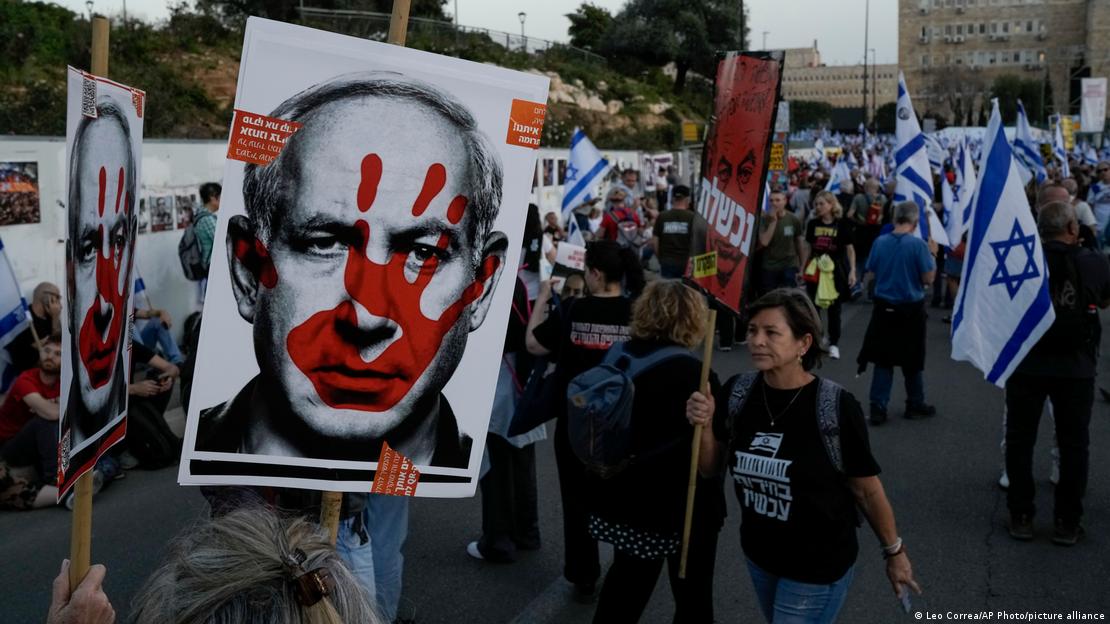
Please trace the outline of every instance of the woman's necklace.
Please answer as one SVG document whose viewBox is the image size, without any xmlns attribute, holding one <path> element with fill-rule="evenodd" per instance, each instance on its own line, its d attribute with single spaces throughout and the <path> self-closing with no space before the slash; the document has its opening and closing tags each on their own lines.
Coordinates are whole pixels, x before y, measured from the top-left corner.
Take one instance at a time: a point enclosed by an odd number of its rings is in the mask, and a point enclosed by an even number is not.
<svg viewBox="0 0 1110 624">
<path fill-rule="evenodd" d="M 762 394 L 764 402 L 765 409 L 770 420 L 770 424 L 773 428 L 776 424 L 776 421 L 788 412 L 790 408 L 798 397 L 807 384 L 805 384 L 798 389 L 785 408 L 776 415 L 772 414 L 766 391 L 767 383 L 764 378 L 761 385 Z"/>
</svg>

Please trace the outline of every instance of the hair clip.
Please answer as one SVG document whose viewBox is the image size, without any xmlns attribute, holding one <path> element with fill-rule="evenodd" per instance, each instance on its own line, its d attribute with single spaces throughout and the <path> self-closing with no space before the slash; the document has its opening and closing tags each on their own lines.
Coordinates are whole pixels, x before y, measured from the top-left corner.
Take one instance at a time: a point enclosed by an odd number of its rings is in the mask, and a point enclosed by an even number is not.
<svg viewBox="0 0 1110 624">
<path fill-rule="evenodd" d="M 297 602 L 303 606 L 313 606 L 329 595 L 334 588 L 334 578 L 328 568 L 320 567 L 294 578 L 294 591 Z"/>
</svg>

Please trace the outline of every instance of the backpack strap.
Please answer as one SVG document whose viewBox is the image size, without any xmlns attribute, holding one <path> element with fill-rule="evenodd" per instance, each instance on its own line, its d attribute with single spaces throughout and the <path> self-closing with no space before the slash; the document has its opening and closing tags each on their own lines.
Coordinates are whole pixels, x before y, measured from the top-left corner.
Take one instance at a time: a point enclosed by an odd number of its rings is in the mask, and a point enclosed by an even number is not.
<svg viewBox="0 0 1110 624">
<path fill-rule="evenodd" d="M 727 419 L 728 440 L 730 448 L 733 442 L 734 422 L 739 416 L 746 405 L 753 387 L 759 376 L 759 372 L 749 372 L 737 375 L 733 381 L 728 403 L 728 413 L 731 417 Z"/>
<path fill-rule="evenodd" d="M 634 379 L 640 375 L 667 361 L 680 357 L 697 358 L 688 349 L 675 345 L 665 346 L 639 357 L 627 353 L 623 342 L 614 342 L 602 363 L 615 366 L 622 369 L 628 377 Z"/>
<path fill-rule="evenodd" d="M 840 399 L 843 388 L 833 381 L 823 378 L 819 378 L 817 402 L 817 422 L 822 441 L 830 461 L 839 474 L 844 474 L 844 465 L 840 441 Z"/>
</svg>

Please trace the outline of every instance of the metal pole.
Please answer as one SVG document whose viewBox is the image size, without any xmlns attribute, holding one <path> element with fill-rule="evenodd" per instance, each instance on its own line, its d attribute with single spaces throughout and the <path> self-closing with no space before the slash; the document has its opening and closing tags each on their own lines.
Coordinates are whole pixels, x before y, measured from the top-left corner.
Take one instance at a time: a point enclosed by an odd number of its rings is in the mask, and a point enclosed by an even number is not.
<svg viewBox="0 0 1110 624">
<path fill-rule="evenodd" d="M 867 57 L 869 46 L 868 40 L 869 30 L 869 0 L 866 0 L 865 7 L 865 34 L 863 68 L 863 104 L 861 112 L 864 126 L 867 127 L 867 110 L 868 112 L 867 97 L 868 92 L 867 85 Z"/>
<path fill-rule="evenodd" d="M 877 114 L 877 88 L 876 84 L 877 72 L 876 68 L 877 62 L 877 54 L 875 49 L 871 47 L 870 52 L 872 56 L 872 69 L 871 76 L 872 80 L 871 97 L 871 119 L 872 127 L 874 128 L 875 121 Z"/>
<path fill-rule="evenodd" d="M 770 32 L 765 30 L 763 32 L 762 30 L 763 42 L 762 49 L 767 51 L 767 36 Z"/>
</svg>

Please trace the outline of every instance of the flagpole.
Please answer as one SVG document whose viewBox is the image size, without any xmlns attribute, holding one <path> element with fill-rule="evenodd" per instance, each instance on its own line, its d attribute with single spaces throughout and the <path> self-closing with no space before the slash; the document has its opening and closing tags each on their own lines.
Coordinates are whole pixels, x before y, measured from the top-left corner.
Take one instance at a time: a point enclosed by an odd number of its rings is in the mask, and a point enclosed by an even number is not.
<svg viewBox="0 0 1110 624">
<path fill-rule="evenodd" d="M 322 496 L 320 514 L 320 524 L 328 533 L 332 546 L 336 545 L 342 500 L 342 492 L 332 491 L 323 491 Z M 407 27 L 410 9 L 410 0 L 394 0 L 393 4 L 387 43 L 405 47 L 407 35 Z"/>
<path fill-rule="evenodd" d="M 687 496 L 679 569 L 679 578 L 685 580 L 694 505 L 696 494 L 696 488 L 702 431 L 703 426 L 699 424 L 694 426 L 693 437 L 691 445 L 691 459 L 689 472 Z M 713 338 L 716 322 L 717 310 L 710 309 L 707 313 L 706 328 L 703 346 L 703 357 L 699 387 L 702 393 L 708 396 L 711 391 L 709 384 L 709 377 L 711 369 Z"/>
<path fill-rule="evenodd" d="M 69 579 L 71 591 L 78 586 L 90 567 L 91 543 L 91 525 L 93 470 L 89 469 L 77 479 L 74 486 L 74 503 L 72 515 Z M 102 16 L 93 16 L 92 22 L 91 71 L 95 76 L 108 77 L 109 23 L 107 18 Z"/>
</svg>

